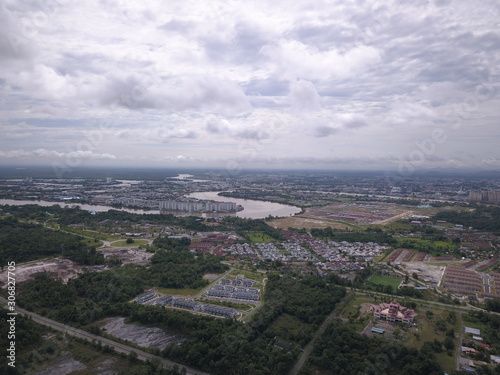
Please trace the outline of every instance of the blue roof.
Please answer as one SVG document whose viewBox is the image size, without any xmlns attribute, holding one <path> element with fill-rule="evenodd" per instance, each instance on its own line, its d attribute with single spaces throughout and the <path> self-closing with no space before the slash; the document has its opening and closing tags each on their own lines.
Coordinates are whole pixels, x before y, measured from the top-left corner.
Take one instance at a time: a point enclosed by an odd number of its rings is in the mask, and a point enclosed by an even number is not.
<svg viewBox="0 0 500 375">
<path fill-rule="evenodd" d="M 378 333 L 384 333 L 385 331 L 384 329 L 374 327 L 370 330 L 373 332 Z"/>
</svg>

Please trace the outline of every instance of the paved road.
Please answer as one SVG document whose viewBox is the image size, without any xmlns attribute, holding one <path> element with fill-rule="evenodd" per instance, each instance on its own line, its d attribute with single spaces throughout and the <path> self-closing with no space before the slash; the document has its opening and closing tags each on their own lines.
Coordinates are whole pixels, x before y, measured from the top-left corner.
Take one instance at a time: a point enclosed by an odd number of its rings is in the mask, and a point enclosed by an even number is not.
<svg viewBox="0 0 500 375">
<path fill-rule="evenodd" d="M 314 346 L 316 341 L 324 332 L 327 326 L 336 316 L 335 312 L 332 312 L 325 320 L 320 327 L 316 333 L 313 338 L 308 344 L 304 350 L 302 354 L 293 368 L 288 375 L 297 375 L 300 370 L 308 358 Z"/>
<path fill-rule="evenodd" d="M 490 276 L 487 274 L 483 273 L 479 276 L 481 276 L 483 283 L 484 292 L 486 293 L 490 293 Z"/>
<path fill-rule="evenodd" d="M 158 358 L 168 369 L 176 365 L 181 369 L 186 368 L 186 374 L 195 375 L 208 375 L 208 374 L 198 370 L 190 368 L 143 351 L 115 341 L 100 336 L 94 335 L 85 331 L 71 327 L 50 319 L 44 317 L 16 306 L 15 312 L 27 316 L 31 316 L 33 321 L 70 335 L 84 339 L 88 341 L 93 341 L 100 342 L 104 345 L 108 345 L 113 348 L 117 352 L 128 354 L 132 352 L 136 353 L 139 360 L 145 361 L 149 359 Z M 1 297 L 0 298 L 0 302 L 7 307 L 7 300 Z"/>
<path fill-rule="evenodd" d="M 459 329 L 457 346 L 456 351 L 456 370 L 460 370 L 461 358 L 461 344 L 462 346 L 464 328 L 463 323 L 463 313 L 459 313 L 458 315 L 459 323 Z"/>
<path fill-rule="evenodd" d="M 500 313 L 495 312 L 486 310 L 469 304 L 465 305 L 452 305 L 439 302 L 430 301 L 426 301 L 421 299 L 410 297 L 405 297 L 392 294 L 389 294 L 372 291 L 364 291 L 349 287 L 345 287 L 346 289 L 351 291 L 359 295 L 372 295 L 390 297 L 393 299 L 406 299 L 414 302 L 418 304 L 424 305 L 430 308 L 434 307 L 437 308 L 441 308 L 445 310 L 459 312 L 478 311 L 482 311 L 487 313 L 496 315 L 500 315 Z"/>
</svg>

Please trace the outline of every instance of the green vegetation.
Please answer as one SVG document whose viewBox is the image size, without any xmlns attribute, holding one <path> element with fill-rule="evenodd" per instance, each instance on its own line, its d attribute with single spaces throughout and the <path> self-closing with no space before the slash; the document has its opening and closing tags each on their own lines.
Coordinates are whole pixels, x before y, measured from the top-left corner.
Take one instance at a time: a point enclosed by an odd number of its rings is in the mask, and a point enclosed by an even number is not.
<svg viewBox="0 0 500 375">
<path fill-rule="evenodd" d="M 367 280 L 370 282 L 374 284 L 385 286 L 387 285 L 391 286 L 394 290 L 397 290 L 402 281 L 402 279 L 395 278 L 382 276 L 374 275 Z"/>
<path fill-rule="evenodd" d="M 205 273 L 221 273 L 226 271 L 230 268 L 220 262 L 220 259 L 210 254 L 200 254 L 196 255 L 187 250 L 191 241 L 187 238 L 175 239 L 166 237 L 164 238 L 157 238 L 152 244 L 159 249 L 151 259 L 153 265 L 152 269 L 153 273 L 161 274 L 158 285 L 164 288 L 196 289 L 208 285 L 208 281 L 202 278 Z"/>
<path fill-rule="evenodd" d="M 1 308 L 2 319 L 0 319 L 0 345 L 3 349 L 0 364 L 4 370 L 4 374 L 18 374 L 22 373 L 32 365 L 32 355 L 33 351 L 38 351 L 40 357 L 50 353 L 52 349 L 49 345 L 43 345 L 42 335 L 47 331 L 47 329 L 20 315 L 15 316 L 15 339 L 9 338 L 10 328 L 10 323 L 7 321 L 13 316 L 7 316 L 7 310 Z M 11 341 L 15 341 L 15 367 L 8 366 L 7 363 L 12 361 L 7 358 Z"/>
<path fill-rule="evenodd" d="M 364 231 L 348 232 L 333 229 L 329 227 L 325 229 L 321 229 L 315 228 L 311 229 L 311 235 L 316 238 L 329 239 L 336 241 L 360 242 L 364 243 L 373 242 L 380 244 L 395 244 L 396 241 L 388 234 L 377 228 L 368 228 Z"/>
<path fill-rule="evenodd" d="M 326 317 L 335 308 L 350 320 L 347 324 L 331 323 L 318 342 L 302 374 L 432 374 L 452 373 L 459 326 L 455 313 L 423 307 L 417 316 L 418 332 L 407 326 L 399 326 L 389 340 L 359 336 L 353 330 L 362 330 L 369 318 L 358 319 L 361 303 L 392 300 L 393 296 L 352 298 L 338 305 L 345 293 L 343 285 L 397 295 L 423 298 L 422 293 L 404 285 L 400 288 L 401 278 L 390 277 L 391 273 L 368 266 L 357 272 L 352 282 L 332 273 L 323 278 L 308 275 L 315 269 L 311 265 L 283 266 L 283 274 L 250 272 L 246 270 L 233 270 L 228 277 L 235 278 L 238 274 L 265 284 L 262 306 L 248 314 L 246 323 L 231 319 L 222 319 L 198 315 L 180 310 L 130 303 L 136 296 L 151 288 L 161 293 L 177 295 L 196 295 L 210 283 L 202 277 L 208 273 L 223 274 L 230 268 L 213 255 L 189 251 L 189 238 L 156 237 L 149 248 L 154 254 L 148 267 L 131 264 L 102 272 L 86 272 L 65 284 L 48 274 L 36 274 L 33 280 L 17 285 L 19 305 L 64 323 L 86 329 L 95 329 L 97 321 L 108 316 L 122 316 L 133 322 L 158 326 L 189 337 L 188 342 L 170 346 L 161 352 L 162 356 L 203 370 L 213 374 L 286 374 Z M 18 262 L 63 254 L 83 264 L 103 264 L 102 255 L 96 252 L 97 238 L 110 238 L 110 233 L 132 232 L 146 223 L 176 227 L 185 232 L 212 230 L 198 218 L 177 218 L 170 215 L 139 215 L 116 211 L 92 215 L 86 211 L 56 207 L 30 209 L 20 206 L 2 208 L 12 214 L 0 219 L 0 255 L 3 262 L 7 259 Z M 440 230 L 413 226 L 402 222 L 392 224 L 384 229 L 374 226 L 353 231 L 327 229 L 312 229 L 310 233 L 317 238 L 356 242 L 374 242 L 424 251 L 436 254 L 455 251 L 457 244 L 446 239 Z M 283 240 L 283 234 L 262 220 L 247 220 L 235 217 L 221 219 L 218 230 L 236 232 L 252 243 Z M 494 317 L 473 313 L 465 324 L 480 327 L 485 341 L 500 351 L 500 322 Z M 163 375 L 160 370 L 154 371 L 146 364 L 140 364 L 130 356 L 131 369 L 119 369 L 117 373 Z M 88 346 L 73 356 L 84 363 L 91 363 L 103 353 Z M 201 301 L 248 311 L 255 307 L 251 304 L 209 300 L 202 297 Z M 114 246 L 137 246 L 148 241 L 122 237 Z M 493 311 L 500 311 L 500 300 L 487 301 L 487 307 Z M 35 339 L 31 345 L 51 351 L 41 340 Z M 392 238 L 394 233 L 413 233 L 416 237 Z M 57 228 L 68 229 L 91 238 L 64 232 Z M 401 298 L 412 308 L 417 304 Z M 26 221 L 41 222 L 45 226 Z"/>
<path fill-rule="evenodd" d="M 134 247 L 148 244 L 148 241 L 143 239 L 130 239 L 134 242 L 129 242 L 129 239 L 128 239 L 126 240 L 116 241 L 111 243 L 111 246 L 116 247 Z"/>
<path fill-rule="evenodd" d="M 253 320 L 247 323 L 225 319 L 217 319 L 195 315 L 185 312 L 135 304 L 120 304 L 115 306 L 115 313 L 128 317 L 143 324 L 154 324 L 175 330 L 191 337 L 189 341 L 179 345 L 167 347 L 162 353 L 165 357 L 202 369 L 214 375 L 221 374 L 287 374 L 294 362 L 303 344 L 309 341 L 311 335 L 344 295 L 344 289 L 328 284 L 319 277 L 293 278 L 270 275 L 265 298 L 265 305 L 255 313 Z M 283 350 L 273 345 L 278 334 L 283 335 L 282 339 L 289 339 L 290 350 Z"/>
<path fill-rule="evenodd" d="M 447 252 L 451 253 L 457 249 L 457 245 L 450 241 L 434 240 L 415 238 L 396 238 L 397 243 L 397 247 L 412 249 L 422 252 L 429 253 L 435 255 L 440 254 L 442 255 Z"/>
<path fill-rule="evenodd" d="M 499 234 L 500 232 L 500 207 L 490 206 L 478 206 L 473 210 L 469 209 L 462 211 L 442 211 L 436 214 L 433 218 L 435 220 L 445 220 L 452 223 L 464 225 L 466 227 L 472 227 L 475 229 L 489 231 Z"/>
<path fill-rule="evenodd" d="M 82 237 L 59 231 L 47 229 L 40 225 L 36 224 L 21 222 L 11 216 L 4 219 L 0 219 L 0 264 L 3 268 L 9 260 L 18 263 L 24 262 L 62 255 L 78 263 L 85 265 L 104 264 L 104 259 L 103 255 L 96 252 L 96 248 L 88 246 L 84 241 Z"/>
<path fill-rule="evenodd" d="M 432 348 L 426 347 L 421 350 L 409 348 L 395 343 L 388 342 L 378 338 L 369 338 L 356 333 L 352 328 L 344 326 L 337 320 L 330 324 L 317 342 L 306 365 L 300 374 L 337 374 L 341 375 L 358 374 L 374 374 L 387 375 L 391 374 L 406 375 L 442 375 L 443 371 L 437 362 Z"/>
<path fill-rule="evenodd" d="M 262 282 L 262 281 L 266 276 L 266 274 L 260 273 L 255 273 L 242 270 L 235 270 L 231 272 L 230 272 L 228 276 L 233 276 L 242 275 L 246 277 L 247 278 L 255 280 Z"/>
<path fill-rule="evenodd" d="M 273 238 L 266 234 L 261 232 L 247 232 L 249 233 L 245 233 L 245 238 L 251 242 L 252 243 L 266 243 L 274 241 L 274 238 Z"/>
</svg>

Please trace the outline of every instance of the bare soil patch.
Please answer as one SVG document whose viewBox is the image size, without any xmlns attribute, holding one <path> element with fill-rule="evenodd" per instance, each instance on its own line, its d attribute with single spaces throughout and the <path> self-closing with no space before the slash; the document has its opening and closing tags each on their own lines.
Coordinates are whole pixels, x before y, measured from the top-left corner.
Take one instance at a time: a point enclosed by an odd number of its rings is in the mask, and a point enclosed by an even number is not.
<svg viewBox="0 0 500 375">
<path fill-rule="evenodd" d="M 345 229 L 349 227 L 344 224 L 326 220 L 318 219 L 311 217 L 301 216 L 297 216 L 284 218 L 274 220 L 267 223 L 271 226 L 280 229 L 286 229 L 290 227 L 300 229 L 304 228 L 306 229 L 317 228 L 324 229 L 328 227 L 331 227 L 335 229 Z"/>
<path fill-rule="evenodd" d="M 116 258 L 121 260 L 125 264 L 150 264 L 150 258 L 155 254 L 149 253 L 144 250 L 139 250 L 138 248 L 124 247 L 109 247 L 98 249 L 103 254 L 105 258 Z"/>
<path fill-rule="evenodd" d="M 55 374 L 60 375 L 64 375 L 72 373 L 78 371 L 86 370 L 87 366 L 76 360 L 68 353 L 67 353 L 59 357 L 43 370 L 36 373 L 36 375 L 53 375 Z"/>
<path fill-rule="evenodd" d="M 438 285 L 440 284 L 443 274 L 446 265 L 436 265 L 430 264 L 423 262 L 404 262 L 399 265 L 407 271 L 409 275 L 416 273 L 419 280 L 428 280 L 437 284 Z"/>
<path fill-rule="evenodd" d="M 168 333 L 162 329 L 157 327 L 140 326 L 138 325 L 125 323 L 125 318 L 121 317 L 115 318 L 108 318 L 104 320 L 104 324 L 105 332 L 109 334 L 134 343 L 140 346 L 144 347 L 164 349 L 167 346 L 171 344 L 178 344 L 187 341 L 187 337 L 179 334 L 174 334 Z"/>
<path fill-rule="evenodd" d="M 53 258 L 46 260 L 33 262 L 25 264 L 17 265 L 15 274 L 16 278 L 16 283 L 20 283 L 32 279 L 35 274 L 43 272 L 49 272 L 55 275 L 65 283 L 67 283 L 69 279 L 76 278 L 79 274 L 83 272 L 83 267 L 68 259 Z M 0 274 L 0 284 L 2 287 L 6 284 L 8 276 L 8 271 L 6 267 Z"/>
</svg>

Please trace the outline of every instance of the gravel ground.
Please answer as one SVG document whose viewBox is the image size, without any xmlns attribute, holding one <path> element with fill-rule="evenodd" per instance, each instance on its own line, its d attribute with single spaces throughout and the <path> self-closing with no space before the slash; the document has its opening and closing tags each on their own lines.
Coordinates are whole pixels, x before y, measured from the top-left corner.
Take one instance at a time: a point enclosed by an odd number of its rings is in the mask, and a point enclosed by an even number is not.
<svg viewBox="0 0 500 375">
<path fill-rule="evenodd" d="M 56 362 L 50 365 L 43 370 L 36 373 L 36 375 L 64 375 L 69 374 L 75 371 L 86 370 L 88 366 L 86 366 L 80 362 L 76 361 L 71 355 L 72 354 L 67 353 L 56 360 Z"/>
<path fill-rule="evenodd" d="M 181 343 L 188 340 L 185 336 L 178 334 L 170 334 L 159 328 L 155 327 L 140 326 L 138 325 L 125 323 L 125 318 L 107 318 L 104 327 L 108 334 L 130 341 L 142 347 L 158 348 L 161 350 L 173 343 Z"/>
</svg>

